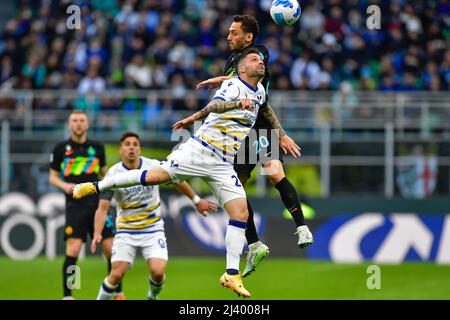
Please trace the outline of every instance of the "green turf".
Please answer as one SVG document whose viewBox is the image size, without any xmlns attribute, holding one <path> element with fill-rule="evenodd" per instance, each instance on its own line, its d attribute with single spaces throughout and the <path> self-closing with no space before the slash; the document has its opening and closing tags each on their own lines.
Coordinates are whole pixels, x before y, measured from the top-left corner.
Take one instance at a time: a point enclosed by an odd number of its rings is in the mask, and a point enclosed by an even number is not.
<svg viewBox="0 0 450 320">
<path fill-rule="evenodd" d="M 269 257 L 263 261 L 257 271 L 244 280 L 244 284 L 251 293 L 253 299 L 282 299 L 287 300 L 310 299 L 450 299 L 450 267 L 424 263 L 407 263 L 400 265 L 381 265 L 381 289 L 369 290 L 366 285 L 369 276 L 366 272 L 368 264 L 349 265 L 293 259 L 277 259 Z M 224 268 L 224 258 L 180 258 L 172 257 L 169 262 L 165 287 L 161 295 L 161 299 L 239 299 L 233 292 L 218 285 L 218 280 Z M 62 262 L 61 258 L 52 261 L 42 258 L 30 261 L 13 261 L 1 256 L 0 261 L 0 299 L 61 299 L 61 276 Z M 74 290 L 74 296 L 79 299 L 95 299 L 100 284 L 106 274 L 106 264 L 101 258 L 91 257 L 80 262 L 81 274 L 81 290 Z M 148 288 L 147 282 L 148 274 L 146 266 L 142 259 L 138 259 L 133 269 L 128 272 L 124 280 L 124 289 L 128 299 L 144 299 Z"/>
</svg>

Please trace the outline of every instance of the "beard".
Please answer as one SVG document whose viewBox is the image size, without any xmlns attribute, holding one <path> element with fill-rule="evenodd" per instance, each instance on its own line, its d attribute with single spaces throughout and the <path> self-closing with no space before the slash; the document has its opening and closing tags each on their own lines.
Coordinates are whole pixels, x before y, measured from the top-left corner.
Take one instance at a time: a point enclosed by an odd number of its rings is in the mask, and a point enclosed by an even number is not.
<svg viewBox="0 0 450 320">
<path fill-rule="evenodd" d="M 265 75 L 265 69 L 261 70 L 260 69 L 256 69 L 255 71 L 251 73 L 251 76 L 256 78 L 260 78 L 259 79 L 264 77 Z"/>
</svg>

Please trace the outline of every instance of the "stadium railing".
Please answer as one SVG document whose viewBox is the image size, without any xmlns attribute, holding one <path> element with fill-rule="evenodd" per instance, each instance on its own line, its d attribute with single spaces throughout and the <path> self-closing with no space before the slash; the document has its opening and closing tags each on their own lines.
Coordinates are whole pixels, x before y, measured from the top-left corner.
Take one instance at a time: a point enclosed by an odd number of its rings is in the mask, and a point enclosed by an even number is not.
<svg viewBox="0 0 450 320">
<path fill-rule="evenodd" d="M 320 173 L 321 196 L 326 197 L 333 193 L 330 189 L 332 183 L 331 171 L 333 167 L 359 166 L 364 167 L 382 167 L 384 171 L 384 181 L 383 192 L 386 197 L 391 197 L 395 194 L 394 174 L 399 155 L 399 144 L 435 143 L 448 144 L 450 136 L 450 100 L 447 92 L 382 92 L 374 91 L 364 92 L 270 91 L 270 103 L 281 120 L 285 129 L 303 148 L 301 163 L 318 166 Z M 103 93 L 82 95 L 75 90 L 0 90 L 0 118 L 2 122 L 2 168 L 9 168 L 8 163 L 48 162 L 48 149 L 28 153 L 17 148 L 17 144 L 27 141 L 42 141 L 53 142 L 67 135 L 66 122 L 69 111 L 75 108 L 84 110 L 88 113 L 91 125 L 91 137 L 107 141 L 115 141 L 125 129 L 138 131 L 146 143 L 171 146 L 170 139 L 171 126 L 174 122 L 206 105 L 211 95 L 205 92 L 186 91 L 182 93 L 165 90 L 129 90 L 109 89 Z M 438 165 L 448 168 L 450 164 L 449 153 L 437 151 Z M 7 170 L 2 170 L 2 191 L 8 190 Z M 262 196 L 267 192 L 263 176 L 258 183 L 258 190 Z M 298 161 L 291 157 L 286 157 L 286 164 Z M 346 155 L 342 149 L 350 150 Z M 340 148 L 344 145 L 352 147 Z"/>
</svg>

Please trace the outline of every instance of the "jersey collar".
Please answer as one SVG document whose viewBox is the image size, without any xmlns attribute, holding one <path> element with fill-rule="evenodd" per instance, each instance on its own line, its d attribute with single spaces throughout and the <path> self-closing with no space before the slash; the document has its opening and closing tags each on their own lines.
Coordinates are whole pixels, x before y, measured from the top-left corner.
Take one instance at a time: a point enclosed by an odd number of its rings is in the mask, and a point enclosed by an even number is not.
<svg viewBox="0 0 450 320">
<path fill-rule="evenodd" d="M 238 78 L 239 80 L 250 89 L 254 92 L 256 93 L 258 89 L 257 87 L 255 88 L 245 81 L 243 80 L 239 77 Z"/>
<path fill-rule="evenodd" d="M 70 136 L 69 141 L 69 142 L 71 145 L 78 146 L 84 146 L 88 144 L 88 139 L 86 139 L 86 141 L 82 143 L 75 142 Z"/>
<path fill-rule="evenodd" d="M 139 165 L 137 169 L 141 169 L 142 163 L 142 159 L 140 156 L 140 161 Z M 131 170 L 133 169 L 129 168 L 122 162 L 122 166 L 127 170 Z"/>
</svg>

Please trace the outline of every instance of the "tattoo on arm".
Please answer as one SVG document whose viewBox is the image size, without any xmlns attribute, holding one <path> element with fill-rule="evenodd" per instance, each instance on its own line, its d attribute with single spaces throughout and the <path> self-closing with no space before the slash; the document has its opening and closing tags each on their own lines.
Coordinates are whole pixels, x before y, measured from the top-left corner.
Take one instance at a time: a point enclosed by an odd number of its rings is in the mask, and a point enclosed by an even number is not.
<svg viewBox="0 0 450 320">
<path fill-rule="evenodd" d="M 270 105 L 267 103 L 266 107 L 262 108 L 261 113 L 262 111 L 263 115 L 265 118 L 274 129 L 278 129 L 280 137 L 282 137 L 286 134 L 280 123 L 279 119 L 278 119 Z"/>
<path fill-rule="evenodd" d="M 197 119 L 201 119 L 205 117 L 210 113 L 223 113 L 233 109 L 235 109 L 239 107 L 239 101 L 231 101 L 215 100 L 211 100 L 208 104 L 208 105 L 198 112 L 197 113 Z"/>
</svg>

